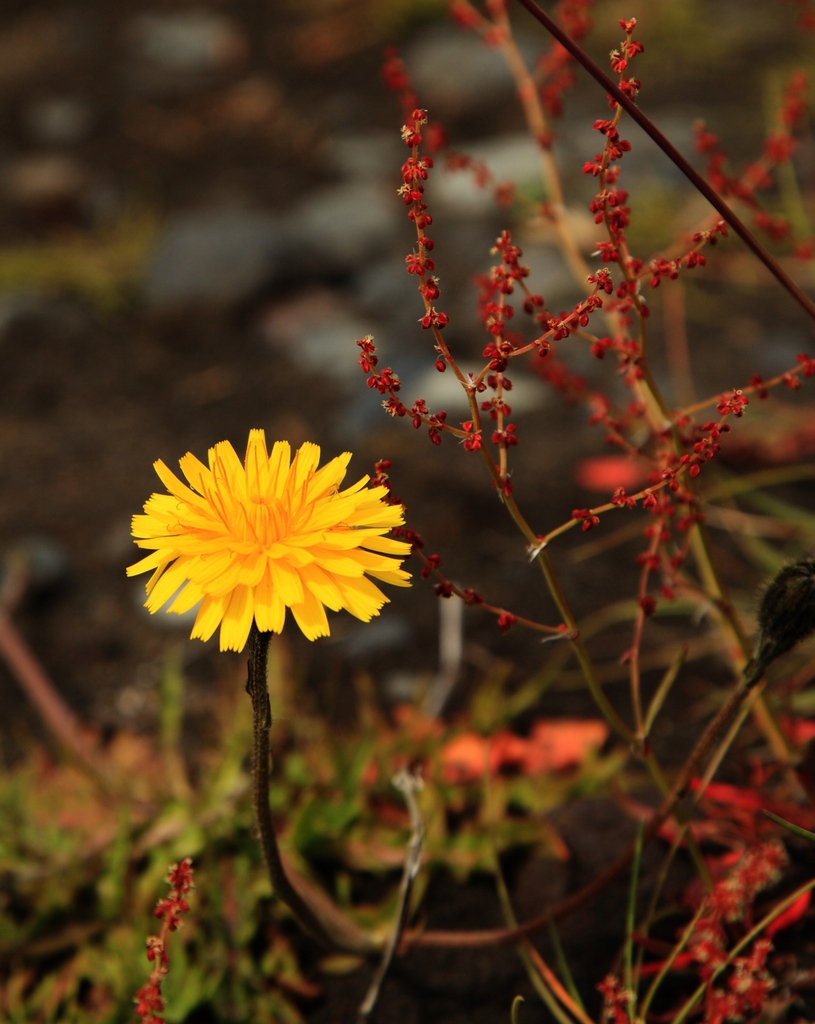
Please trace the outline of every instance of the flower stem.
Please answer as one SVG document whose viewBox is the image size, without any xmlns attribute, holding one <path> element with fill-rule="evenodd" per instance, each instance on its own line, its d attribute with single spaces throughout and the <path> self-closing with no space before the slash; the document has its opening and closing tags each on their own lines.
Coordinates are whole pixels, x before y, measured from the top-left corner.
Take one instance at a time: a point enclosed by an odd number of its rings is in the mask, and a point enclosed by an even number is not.
<svg viewBox="0 0 815 1024">
<path fill-rule="evenodd" d="M 285 903 L 303 929 L 324 947 L 359 953 L 378 947 L 350 921 L 330 921 L 316 911 L 295 887 L 285 869 L 273 825 L 269 801 L 270 759 L 269 732 L 273 721 L 267 683 L 267 656 L 271 633 L 261 632 L 253 622 L 248 639 L 249 652 L 247 690 L 252 702 L 253 719 L 252 784 L 253 803 L 262 851 L 275 896 Z"/>
</svg>

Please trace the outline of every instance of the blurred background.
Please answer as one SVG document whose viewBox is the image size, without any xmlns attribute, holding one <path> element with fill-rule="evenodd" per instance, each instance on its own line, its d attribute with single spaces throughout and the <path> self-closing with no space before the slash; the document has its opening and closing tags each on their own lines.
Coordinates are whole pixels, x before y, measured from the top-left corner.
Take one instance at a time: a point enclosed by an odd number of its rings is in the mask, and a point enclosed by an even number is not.
<svg viewBox="0 0 815 1024">
<path fill-rule="evenodd" d="M 29 563 L 33 580 L 16 620 L 73 709 L 100 728 L 149 727 L 157 712 L 157 667 L 169 645 L 181 643 L 193 707 L 205 712 L 215 647 L 185 640 L 190 623 L 142 610 L 143 580 L 125 580 L 124 567 L 135 559 L 128 522 L 158 484 L 151 466 L 229 438 L 239 449 L 250 427 L 264 427 L 268 437 L 321 443 L 326 457 L 351 448 L 354 479 L 389 457 L 394 490 L 452 579 L 521 614 L 549 622 L 554 610 L 475 458 L 468 460 L 448 438 L 439 450 L 403 421 L 388 420 L 358 367 L 355 340 L 372 332 L 383 360 L 402 376 L 406 403 L 420 397 L 460 420 L 466 411 L 450 380 L 435 373 L 413 281 L 403 270 L 413 231 L 396 196 L 403 153 L 398 103 L 380 84 L 383 47 L 397 43 L 432 118 L 444 122 L 453 144 L 486 160 L 499 180 L 509 176 L 542 198 L 534 149 L 525 136 L 511 81 L 497 54 L 451 24 L 441 0 L 295 0 L 185 2 L 5 0 L 0 21 L 0 554 Z M 619 39 L 618 17 L 639 17 L 641 104 L 681 149 L 691 153 L 693 119 L 704 116 L 737 167 L 757 155 L 791 69 L 812 63 L 813 39 L 796 31 L 799 3 L 653 0 L 646 4 L 600 1 L 587 47 L 600 63 Z M 702 395 L 788 368 L 812 329 L 736 244 L 687 287 L 693 382 Z M 489 249 L 500 228 L 514 221 L 538 289 L 552 309 L 569 309 L 580 296 L 555 243 L 539 224 L 518 224 L 516 211 L 500 211 L 465 176 L 439 171 L 429 190 L 448 337 L 465 366 L 475 365 L 485 341 L 477 323 L 472 275 L 490 265 Z M 348 665 L 369 666 L 387 702 L 411 697 L 437 664 L 438 611 L 431 585 L 418 581 L 369 626 L 335 616 L 332 638 L 315 647 L 289 635 L 308 696 L 336 716 L 346 714 Z M 585 410 L 567 406 L 536 377 L 519 369 L 512 403 L 522 442 L 511 454 L 518 494 L 541 533 L 613 490 L 587 491 L 582 459 L 606 452 L 602 437 L 585 428 Z M 633 237 L 647 255 L 708 216 L 706 208 L 668 162 L 633 127 L 622 177 L 634 203 Z M 608 109 L 599 90 L 580 73 L 556 130 L 558 156 L 580 245 L 590 253 L 598 236 L 586 207 L 593 187 L 579 169 L 601 146 L 590 125 Z M 585 613 L 619 590 L 631 557 L 607 565 L 574 557 L 571 537 L 562 546 L 569 595 Z M 475 613 L 463 626 L 473 664 L 504 655 L 529 669 L 541 658 L 538 642 L 516 630 L 507 639 Z M 0 665 L 2 756 L 13 761 L 42 726 Z M 616 388 L 610 368 L 575 346 L 562 354 L 593 384 Z M 523 11 L 512 13 L 524 52 L 532 60 L 549 42 Z M 806 132 L 795 163 L 805 200 L 812 200 L 815 150 Z M 794 409 L 796 456 L 806 451 L 806 394 Z M 655 293 L 654 337 L 663 316 Z M 749 596 L 758 577 L 740 579 Z"/>
</svg>

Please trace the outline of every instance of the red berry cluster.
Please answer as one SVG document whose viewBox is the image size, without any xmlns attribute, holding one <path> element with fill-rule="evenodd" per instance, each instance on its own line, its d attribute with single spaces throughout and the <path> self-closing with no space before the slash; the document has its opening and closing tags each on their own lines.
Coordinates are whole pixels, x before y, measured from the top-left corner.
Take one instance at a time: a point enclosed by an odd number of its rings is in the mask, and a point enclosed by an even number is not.
<svg viewBox="0 0 815 1024">
<path fill-rule="evenodd" d="M 138 1017 L 142 1024 L 164 1024 L 164 1003 L 161 991 L 163 981 L 169 970 L 169 956 L 167 950 L 167 940 L 170 933 L 175 931 L 181 926 L 183 917 L 189 910 L 187 896 L 194 886 L 192 860 L 188 857 L 170 868 L 167 877 L 171 893 L 159 901 L 153 915 L 162 921 L 160 934 L 146 939 L 147 957 L 153 968 L 147 982 L 139 989 L 134 1000 Z"/>
<path fill-rule="evenodd" d="M 729 940 L 726 928 L 741 925 L 750 926 L 753 904 L 759 892 L 778 880 L 787 861 L 786 851 L 778 841 L 769 841 L 748 849 L 726 876 L 715 883 L 712 893 L 706 899 L 703 911 L 679 966 L 693 964 L 703 981 L 712 982 L 715 974 L 727 963 Z M 766 960 L 772 948 L 770 938 L 762 937 L 753 942 L 748 955 L 734 959 L 724 987 L 711 987 L 707 997 L 706 1021 L 719 1022 L 749 1018 L 762 1010 L 775 983 L 766 969 Z"/>
</svg>

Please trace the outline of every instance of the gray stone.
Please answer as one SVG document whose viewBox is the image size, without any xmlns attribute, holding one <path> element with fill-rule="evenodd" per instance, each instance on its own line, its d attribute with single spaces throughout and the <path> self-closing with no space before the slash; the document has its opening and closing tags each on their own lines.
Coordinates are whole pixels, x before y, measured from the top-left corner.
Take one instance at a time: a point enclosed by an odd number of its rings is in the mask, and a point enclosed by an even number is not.
<svg viewBox="0 0 815 1024">
<path fill-rule="evenodd" d="M 8 588 L 13 592 L 19 588 L 19 599 L 25 595 L 31 598 L 41 598 L 60 590 L 69 583 L 73 567 L 69 552 L 57 539 L 46 535 L 28 535 L 13 542 L 3 554 L 0 563 L 0 592 Z"/>
<path fill-rule="evenodd" d="M 130 23 L 127 34 L 135 55 L 146 63 L 173 73 L 198 75 L 221 71 L 243 61 L 248 47 L 244 33 L 232 20 L 222 15 L 201 9 L 170 13 L 145 13 L 137 15 Z"/>
<path fill-rule="evenodd" d="M 338 291 L 314 286 L 290 299 L 269 305 L 259 318 L 258 326 L 264 338 L 273 349 L 283 352 L 303 369 L 340 379 L 354 380 L 364 389 L 364 378 L 358 363 L 359 351 L 354 342 L 370 332 L 370 322 L 355 312 L 352 306 Z"/>
<path fill-rule="evenodd" d="M 77 96 L 51 96 L 37 99 L 27 103 L 22 112 L 22 118 L 27 134 L 35 144 L 45 146 L 63 146 L 75 144 L 87 138 L 93 125 L 93 114 L 88 104 Z"/>
<path fill-rule="evenodd" d="M 519 133 L 492 137 L 466 146 L 465 152 L 475 160 L 486 164 L 492 175 L 494 185 L 510 181 L 521 188 L 539 193 L 541 189 L 541 167 L 540 150 L 527 134 Z M 469 170 L 447 170 L 444 161 L 439 160 L 426 189 L 432 208 L 443 206 L 451 212 L 474 217 L 492 214 L 497 208 L 491 187 L 479 187 Z"/>
<path fill-rule="evenodd" d="M 413 638 L 410 623 L 394 611 L 386 608 L 381 615 L 364 624 L 358 624 L 352 619 L 344 619 L 342 633 L 338 629 L 337 643 L 347 658 L 354 661 L 371 657 L 377 657 L 396 649 L 407 647 Z"/>
<path fill-rule="evenodd" d="M 326 268 L 353 271 L 360 262 L 370 260 L 384 249 L 400 226 L 400 209 L 395 186 L 391 189 L 386 184 L 346 182 L 315 191 L 291 211 L 288 221 L 290 236 L 297 242 L 291 256 L 306 269 L 311 265 L 321 270 Z"/>
<path fill-rule="evenodd" d="M 399 138 L 398 130 L 349 133 L 327 140 L 328 158 L 339 173 L 349 180 L 364 181 L 379 179 L 393 182 L 394 193 L 399 184 L 399 171 L 408 154 L 403 142 Z"/>
<path fill-rule="evenodd" d="M 469 418 L 469 407 L 464 389 L 449 368 L 443 373 L 439 373 L 430 362 L 426 362 L 423 368 L 393 365 L 403 383 L 403 401 L 409 405 L 417 398 L 424 398 L 432 411 L 447 410 L 451 423 Z M 549 400 L 549 391 L 544 382 L 528 373 L 522 365 L 510 365 L 506 373 L 512 383 L 512 389 L 505 393 L 505 399 L 512 410 L 511 418 L 545 407 Z M 484 361 L 478 364 L 465 362 L 459 364 L 464 373 L 478 373 L 484 366 Z M 495 393 L 489 390 L 480 397 L 482 401 L 488 400 Z M 492 423 L 485 416 L 485 424 Z"/>
<path fill-rule="evenodd" d="M 515 84 L 504 60 L 498 50 L 489 47 L 474 33 L 464 32 L 453 26 L 441 25 L 421 34 L 413 45 L 405 51 L 405 62 L 411 74 L 421 104 L 428 107 L 431 118 L 447 119 L 468 110 L 478 111 L 486 104 L 502 103 L 515 93 Z M 527 63 L 530 67 L 540 52 L 540 44 L 533 39 L 520 36 L 519 45 Z"/>
<path fill-rule="evenodd" d="M 33 209 L 68 205 L 78 201 L 88 179 L 87 171 L 83 164 L 73 156 L 63 153 L 43 152 L 28 154 L 7 162 L 0 177 L 0 186 L 13 203 Z"/>
<path fill-rule="evenodd" d="M 21 324 L 34 324 L 46 331 L 57 332 L 62 338 L 78 338 L 87 333 L 91 324 L 91 314 L 86 304 L 66 296 L 54 296 L 48 295 L 32 287 L 28 289 L 21 288 L 0 293 L 0 342 L 5 341 L 10 332 Z"/>
<path fill-rule="evenodd" d="M 235 303 L 247 298 L 254 291 L 274 278 L 284 256 L 285 243 L 280 221 L 267 212 L 235 209 L 217 209 L 176 215 L 165 225 L 149 265 L 145 282 L 145 293 L 148 304 L 153 307 L 180 306 L 195 302 Z"/>
<path fill-rule="evenodd" d="M 392 253 L 378 260 L 365 263 L 354 278 L 354 292 L 357 299 L 364 308 L 378 315 L 392 319 L 395 314 L 399 322 L 414 324 L 422 310 L 422 301 L 417 291 L 417 280 L 406 272 L 405 255 L 409 248 L 410 235 L 406 231 L 405 252 Z"/>
</svg>

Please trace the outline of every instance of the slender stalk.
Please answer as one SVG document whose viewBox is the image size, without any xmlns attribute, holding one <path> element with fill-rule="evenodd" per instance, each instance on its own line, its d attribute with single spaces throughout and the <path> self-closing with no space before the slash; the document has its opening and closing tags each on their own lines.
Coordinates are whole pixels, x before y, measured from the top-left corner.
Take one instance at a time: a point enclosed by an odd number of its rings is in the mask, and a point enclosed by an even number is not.
<svg viewBox="0 0 815 1024">
<path fill-rule="evenodd" d="M 516 82 L 518 98 L 523 108 L 532 138 L 537 141 L 542 168 L 542 176 L 546 186 L 550 215 L 567 261 L 576 279 L 584 284 L 590 270 L 577 245 L 573 228 L 569 221 L 563 188 L 551 147 L 545 141 L 551 133 L 540 102 L 539 93 L 511 31 L 507 11 L 501 8 L 496 14 L 496 21 L 504 30 L 499 36 L 498 45 Z"/>
<path fill-rule="evenodd" d="M 363 953 L 379 947 L 348 921 L 348 927 L 337 928 L 337 922 L 328 922 L 304 899 L 291 882 L 283 864 L 274 829 L 269 801 L 270 765 L 269 732 L 273 721 L 267 683 L 267 656 L 271 633 L 259 631 L 253 622 L 248 641 L 249 652 L 247 690 L 251 699 L 253 712 L 252 787 L 254 811 L 264 858 L 275 895 L 285 903 L 303 929 L 326 948 Z"/>
<path fill-rule="evenodd" d="M 571 635 L 569 639 L 574 652 L 590 691 L 599 709 L 610 725 L 627 743 L 632 743 L 636 737 L 607 699 L 597 678 L 593 663 L 580 636 L 576 619 L 568 603 L 548 554 L 544 547 L 539 547 L 535 557 L 550 593 L 565 624 Z M 504 505 L 530 547 L 534 550 L 538 543 L 538 538 L 523 516 L 512 493 L 503 496 Z"/>
<path fill-rule="evenodd" d="M 701 176 L 643 112 L 561 27 L 532 0 L 518 0 L 521 4 L 618 103 L 617 117 L 621 108 L 636 122 L 676 165 L 694 186 L 710 203 L 802 308 L 815 320 L 815 305 L 767 251 L 712 186 Z M 735 612 L 724 582 L 716 567 L 705 523 L 697 523 L 692 530 L 690 543 L 699 571 L 724 625 L 732 634 L 745 658 L 749 657 L 749 642 Z M 638 363 L 642 377 L 640 388 L 655 429 L 660 429 L 659 418 L 670 424 L 674 416 L 653 376 L 645 354 L 645 322 L 640 315 L 640 357 Z M 765 703 L 760 698 L 755 705 L 762 729 L 780 760 L 787 766 L 792 762 L 791 751 Z M 638 694 L 637 641 L 630 666 L 637 732 L 642 732 Z M 673 445 L 677 455 L 682 454 L 678 433 L 674 427 L 672 431 Z"/>
</svg>

